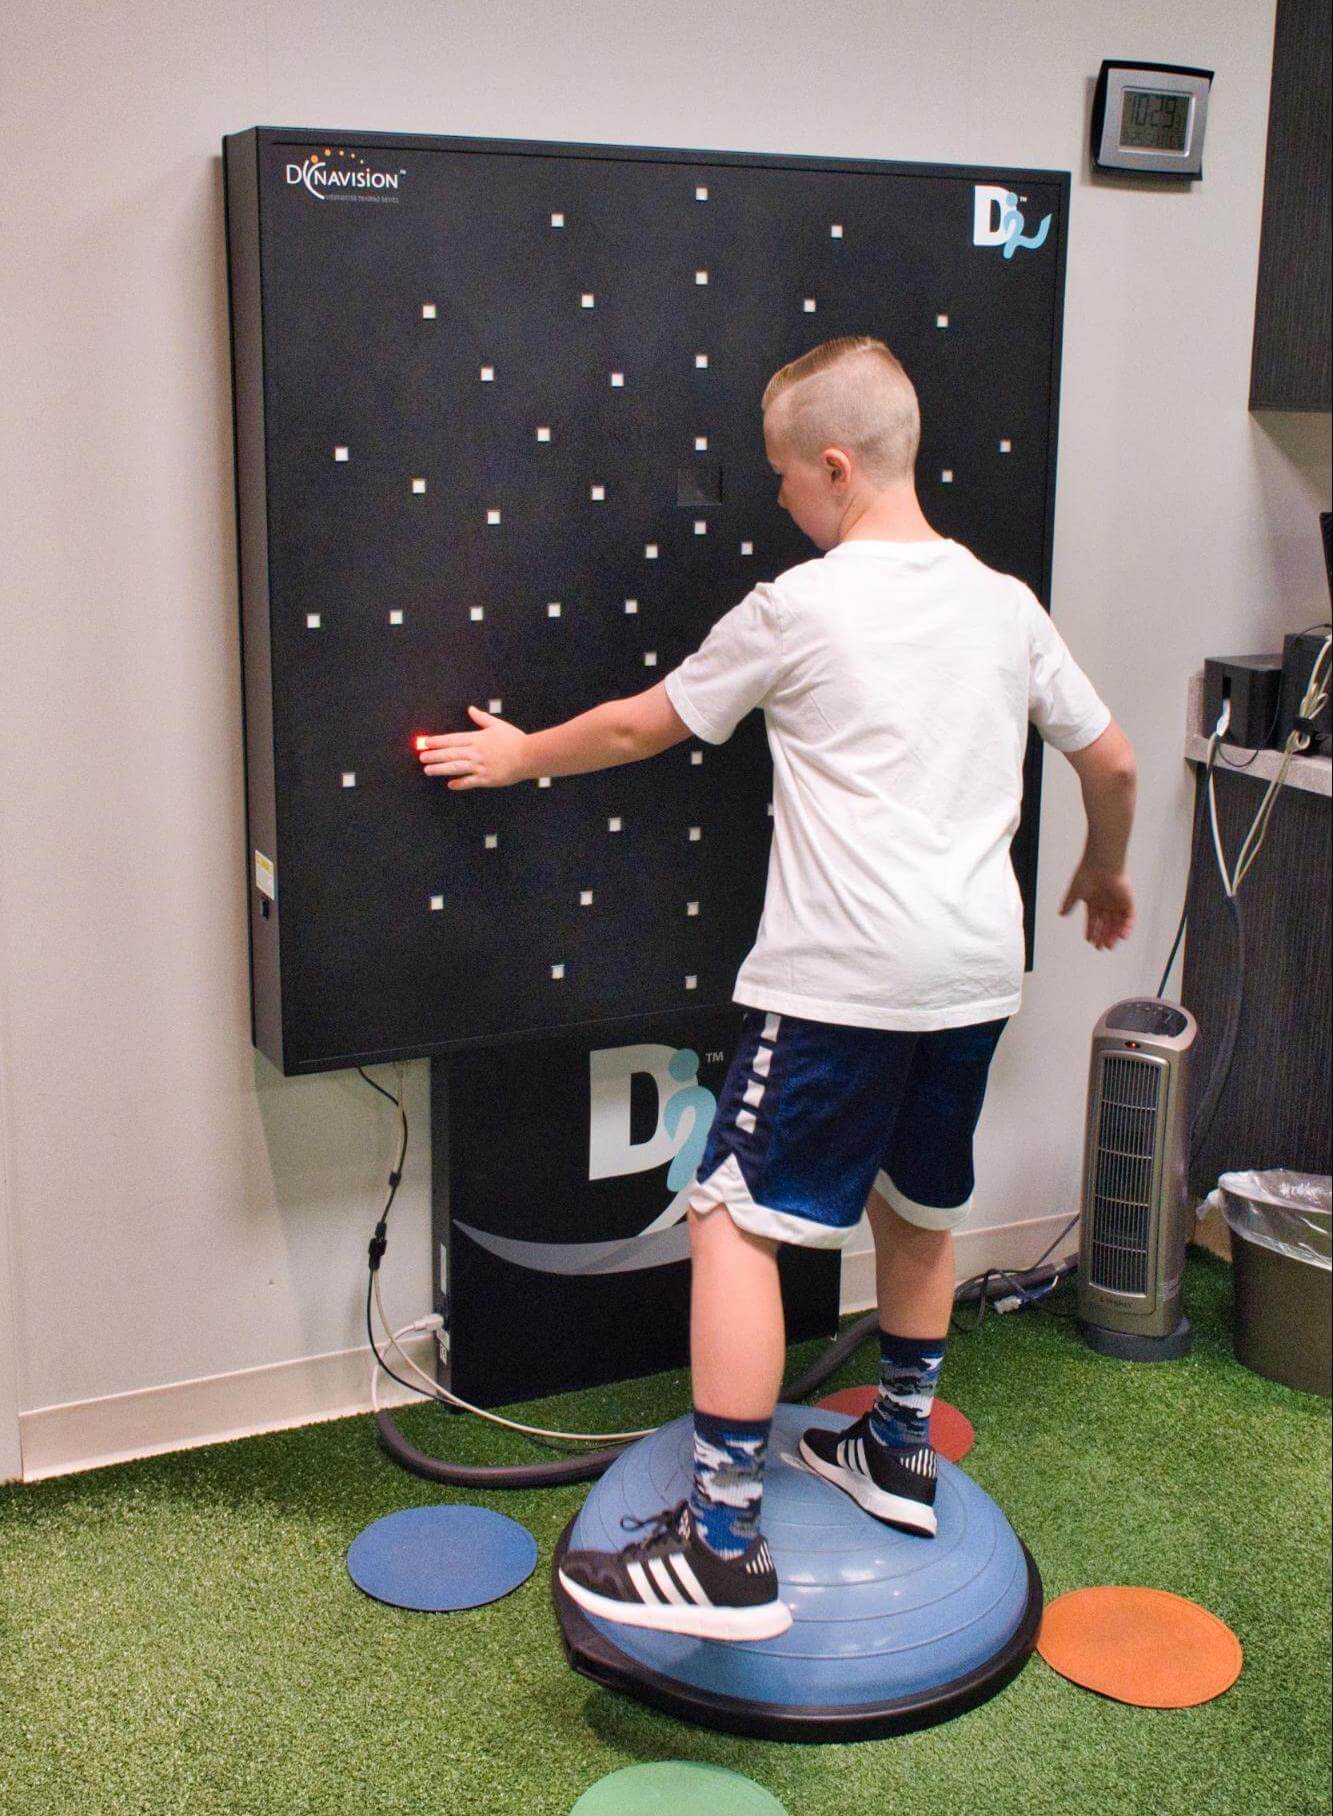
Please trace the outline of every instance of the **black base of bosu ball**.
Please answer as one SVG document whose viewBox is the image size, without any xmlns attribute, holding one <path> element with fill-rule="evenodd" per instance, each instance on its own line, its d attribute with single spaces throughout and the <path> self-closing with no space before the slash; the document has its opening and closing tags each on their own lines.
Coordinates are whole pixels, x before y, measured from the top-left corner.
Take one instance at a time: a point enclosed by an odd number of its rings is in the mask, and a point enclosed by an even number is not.
<svg viewBox="0 0 1333 1816">
<path fill-rule="evenodd" d="M 687 1414 L 634 1445 L 612 1464 L 560 1538 L 552 1567 L 553 1597 L 569 1662 L 583 1675 L 680 1718 L 737 1734 L 786 1741 L 843 1741 L 887 1736 L 947 1720 L 992 1697 L 1019 1672 L 1033 1649 L 1042 1611 L 1042 1585 L 1035 1563 L 994 1502 L 961 1470 L 941 1458 L 934 1538 L 903 1532 L 877 1521 L 799 1460 L 798 1438 L 810 1426 L 841 1430 L 853 1422 L 843 1414 L 779 1404 L 769 1444 L 761 1523 L 777 1566 L 780 1594 L 795 1616 L 790 1630 L 772 1641 L 711 1642 L 613 1623 L 588 1615 L 564 1592 L 557 1574 L 566 1549 L 620 1550 L 631 1538 L 621 1517 L 645 1518 L 689 1496 L 692 1480 L 692 1420 Z"/>
</svg>

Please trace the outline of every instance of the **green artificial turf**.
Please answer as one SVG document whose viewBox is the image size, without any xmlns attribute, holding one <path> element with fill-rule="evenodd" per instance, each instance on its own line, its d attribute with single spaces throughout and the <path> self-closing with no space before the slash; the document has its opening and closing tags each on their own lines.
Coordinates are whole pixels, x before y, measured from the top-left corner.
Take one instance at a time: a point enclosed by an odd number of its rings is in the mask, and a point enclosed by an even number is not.
<svg viewBox="0 0 1333 1816">
<path fill-rule="evenodd" d="M 1242 1677 L 1224 1696 L 1192 1710 L 1152 1711 L 1121 1705 L 1067 1683 L 1035 1656 L 998 1698 L 944 1725 L 895 1739 L 829 1747 L 746 1741 L 683 1725 L 593 1685 L 566 1667 L 548 1597 L 551 1549 L 587 1488 L 477 1494 L 440 1488 L 405 1473 L 380 1450 L 368 1416 L 194 1450 L 27 1487 L 0 1488 L 0 1808 L 17 1816 L 71 1812 L 446 1812 L 450 1816 L 563 1816 L 596 1780 L 633 1762 L 676 1759 L 728 1766 L 767 1787 L 793 1816 L 954 1816 L 958 1812 L 1315 1812 L 1329 1809 L 1329 1404 L 1251 1375 L 1231 1355 L 1231 1269 L 1192 1249 L 1185 1292 L 1196 1343 L 1186 1360 L 1154 1366 L 1115 1362 L 1088 1351 L 1071 1324 L 1035 1310 L 986 1321 L 950 1344 L 941 1391 L 973 1419 L 978 1440 L 963 1466 L 994 1496 L 1037 1559 L 1048 1600 L 1082 1584 L 1129 1583 L 1165 1588 L 1201 1602 L 1234 1628 L 1246 1650 Z M 487 1503 L 527 1524 L 541 1547 L 537 1572 L 506 1600 L 474 1611 L 433 1615 L 394 1610 L 364 1597 L 346 1576 L 345 1549 L 367 1523 L 392 1510 L 438 1500 Z M 688 1377 L 679 1373 L 531 1404 L 537 1422 L 603 1430 L 653 1423 L 688 1406 Z M 512 1434 L 423 1405 L 400 1416 L 417 1445 L 464 1461 L 512 1460 L 537 1454 Z M 873 1379 L 876 1355 L 868 1344 L 824 1391 Z M 793 1371 L 818 1355 L 818 1344 L 792 1351 Z M 1067 1286 L 1049 1304 L 1072 1309 Z"/>
</svg>

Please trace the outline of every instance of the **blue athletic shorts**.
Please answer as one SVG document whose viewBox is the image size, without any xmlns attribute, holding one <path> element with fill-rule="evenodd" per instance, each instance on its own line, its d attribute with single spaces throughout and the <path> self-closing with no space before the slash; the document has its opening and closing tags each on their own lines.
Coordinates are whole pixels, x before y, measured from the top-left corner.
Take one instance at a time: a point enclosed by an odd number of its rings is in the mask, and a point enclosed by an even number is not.
<svg viewBox="0 0 1333 1816">
<path fill-rule="evenodd" d="M 929 1229 L 954 1230 L 970 1213 L 974 1183 L 973 1137 L 983 1103 L 991 1058 L 1009 1018 L 931 1031 L 882 1030 L 824 1023 L 753 1008 L 745 1013 L 742 1033 L 690 1193 L 690 1205 L 701 1212 L 722 1203 L 740 1228 L 779 1241 L 818 1247 L 842 1247 L 862 1216 L 872 1185 L 903 1219 Z"/>
</svg>

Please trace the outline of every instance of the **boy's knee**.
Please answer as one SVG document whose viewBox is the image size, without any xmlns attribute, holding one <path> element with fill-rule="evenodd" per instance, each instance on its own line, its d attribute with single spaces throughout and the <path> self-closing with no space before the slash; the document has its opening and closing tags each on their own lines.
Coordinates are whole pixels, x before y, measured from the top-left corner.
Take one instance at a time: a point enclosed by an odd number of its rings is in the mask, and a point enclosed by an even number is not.
<svg viewBox="0 0 1333 1816">
<path fill-rule="evenodd" d="M 729 1250 L 756 1251 L 765 1255 L 775 1255 L 778 1245 L 776 1241 L 744 1229 L 737 1223 L 723 1203 L 716 1203 L 701 1211 L 691 1204 L 688 1210 L 688 1223 L 692 1253 L 697 1256 L 701 1250 L 716 1251 Z"/>
<path fill-rule="evenodd" d="M 938 1207 L 921 1205 L 906 1197 L 882 1171 L 872 1189 L 867 1206 L 873 1234 L 891 1240 L 917 1240 L 948 1235 L 964 1223 L 972 1208 L 972 1198 L 955 1207 Z"/>
</svg>

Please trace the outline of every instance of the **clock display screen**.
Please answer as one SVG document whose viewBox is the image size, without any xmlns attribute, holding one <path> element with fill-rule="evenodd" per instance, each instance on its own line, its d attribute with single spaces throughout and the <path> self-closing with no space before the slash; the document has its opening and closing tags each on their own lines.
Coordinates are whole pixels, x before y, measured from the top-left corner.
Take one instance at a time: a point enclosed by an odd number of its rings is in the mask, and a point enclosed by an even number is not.
<svg viewBox="0 0 1333 1816">
<path fill-rule="evenodd" d="M 1128 88 L 1124 92 L 1119 147 L 1165 151 L 1185 151 L 1192 96 L 1187 94 Z"/>
</svg>

